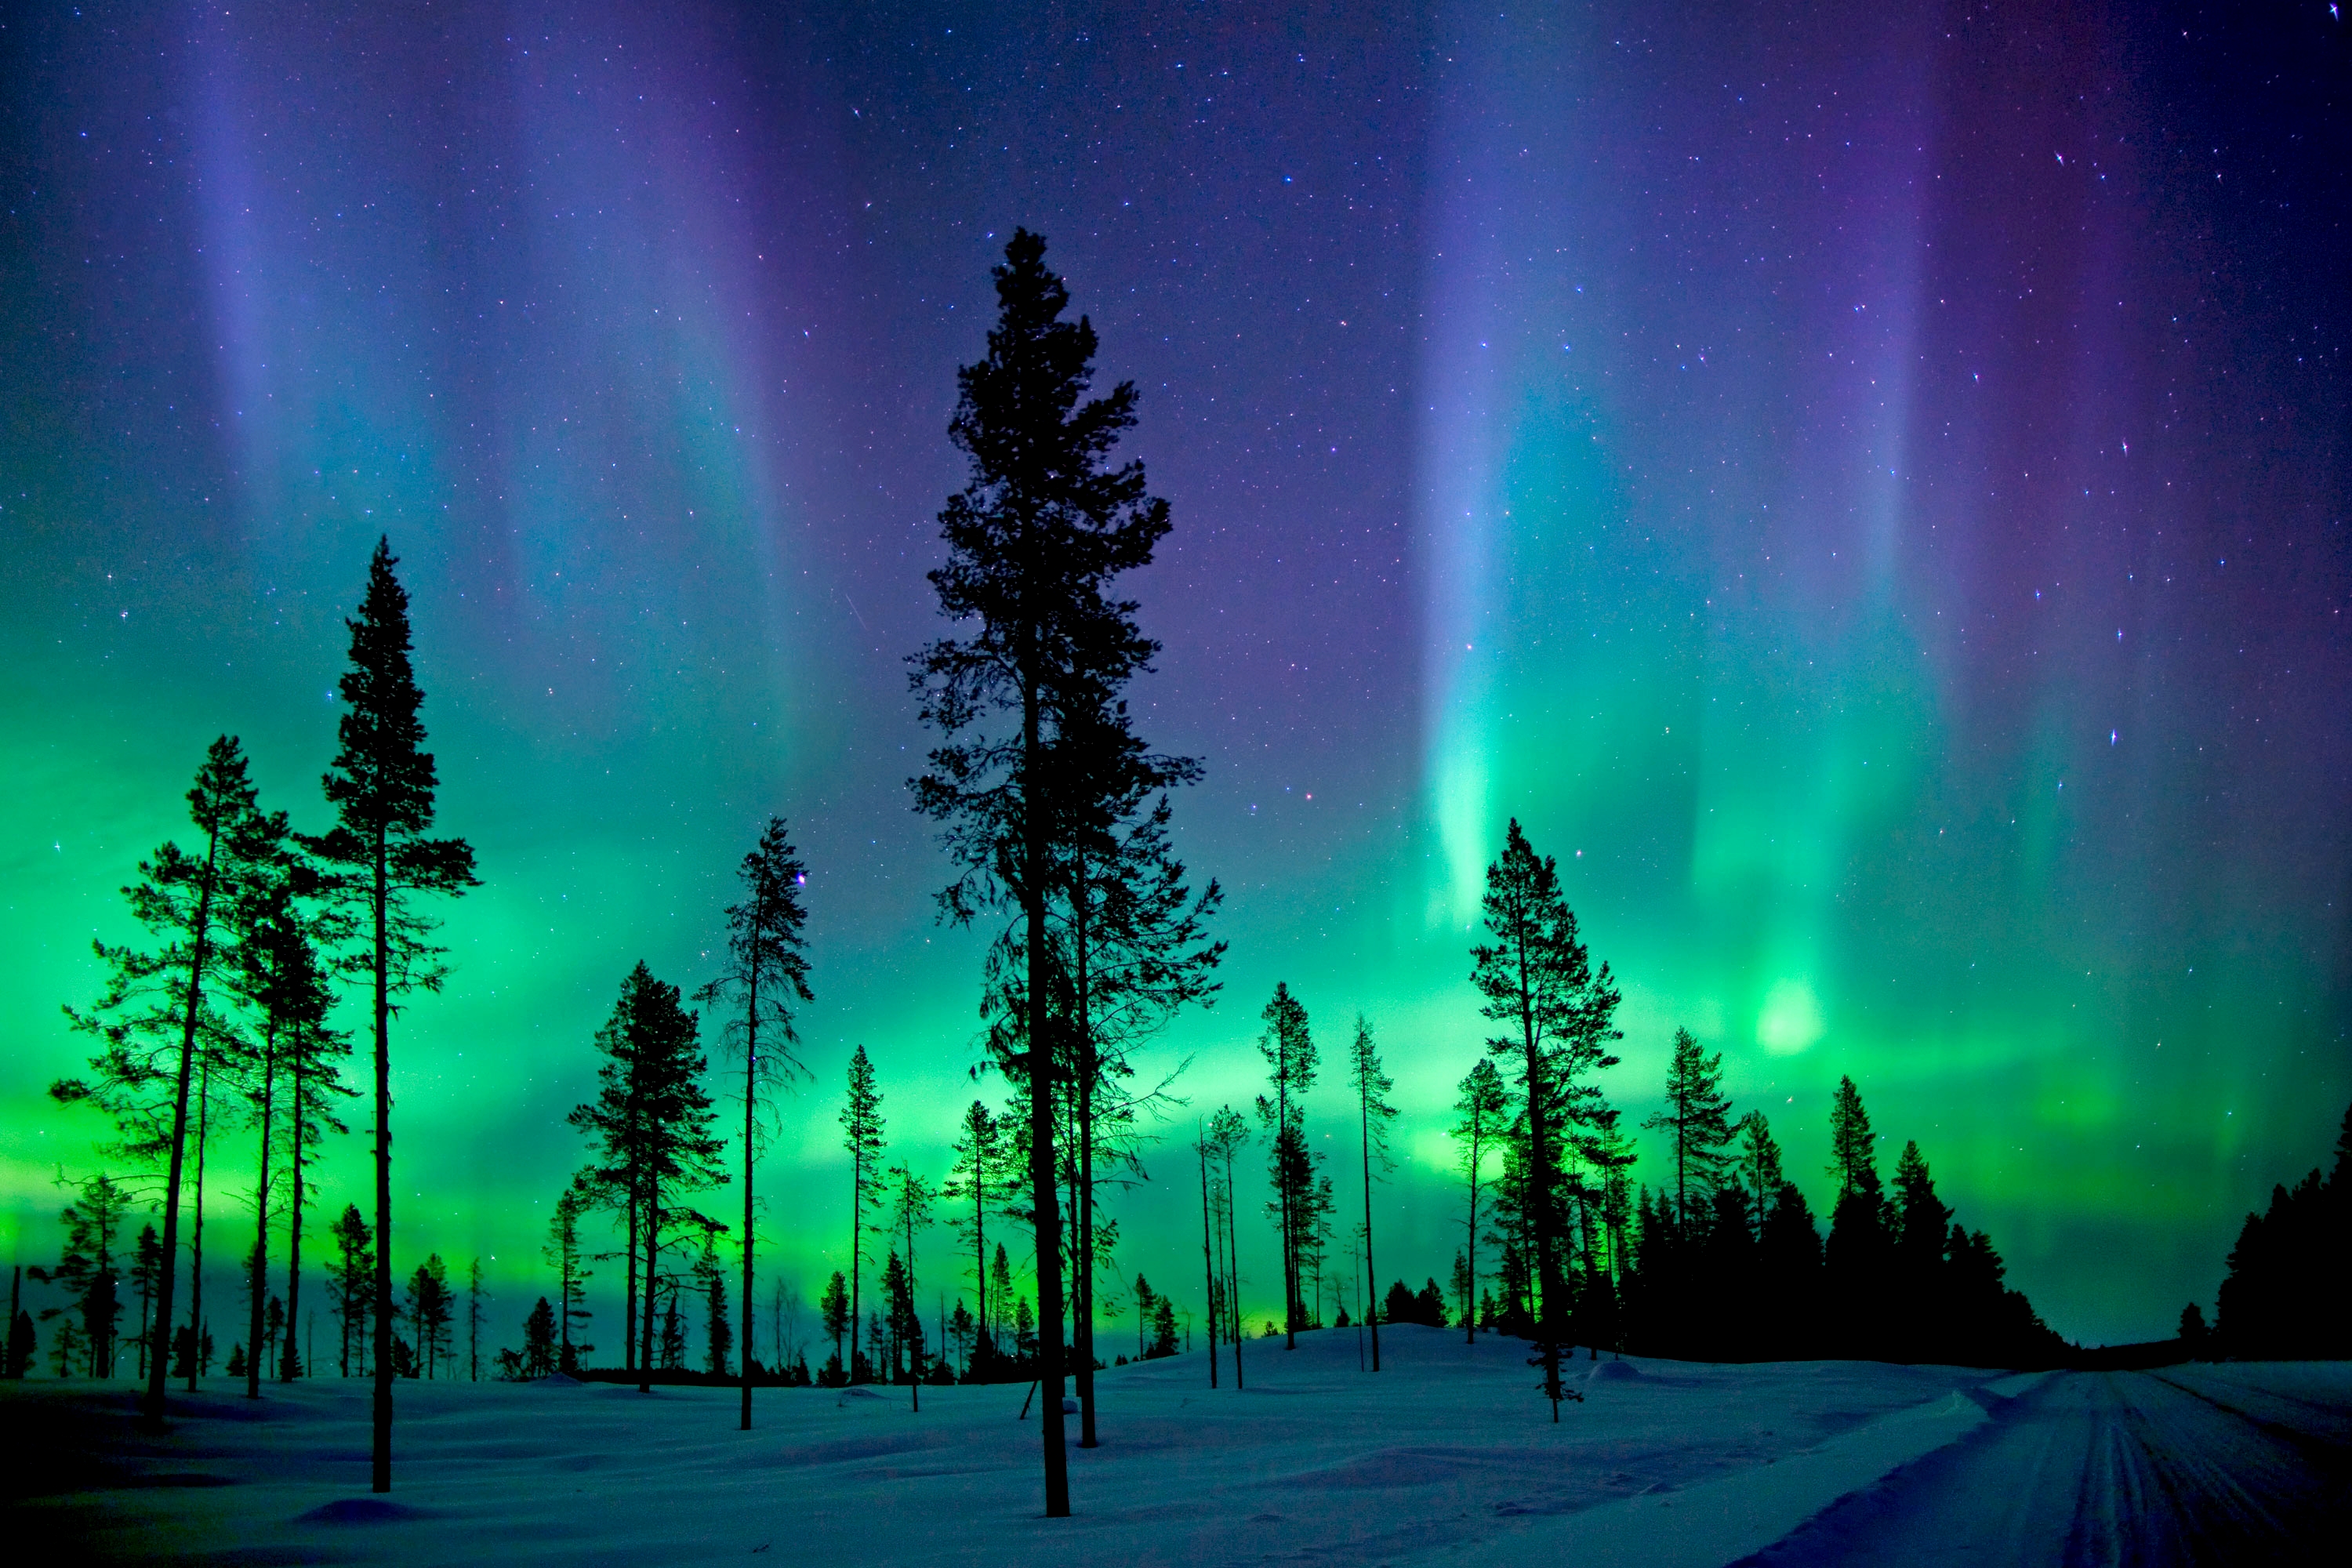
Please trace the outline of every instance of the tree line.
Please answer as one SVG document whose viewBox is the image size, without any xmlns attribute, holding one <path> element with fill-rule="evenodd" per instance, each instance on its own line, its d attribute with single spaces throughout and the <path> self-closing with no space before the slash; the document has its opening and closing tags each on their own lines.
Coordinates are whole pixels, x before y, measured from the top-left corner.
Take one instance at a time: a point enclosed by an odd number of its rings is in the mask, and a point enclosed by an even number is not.
<svg viewBox="0 0 2352 1568">
<path fill-rule="evenodd" d="M 890 1159 L 878 1075 L 862 1045 L 851 1059 L 839 1120 L 849 1161 L 847 1262 L 820 1296 L 826 1355 L 814 1370 L 782 1330 L 788 1283 L 772 1279 L 768 1357 L 756 1356 L 755 1169 L 785 1089 L 803 1080 L 793 1019 L 814 994 L 803 936 L 807 869 L 777 816 L 740 862 L 716 968 L 691 994 L 637 963 L 596 1037 L 597 1090 L 570 1114 L 587 1153 L 557 1198 L 545 1250 L 554 1285 L 488 1364 L 509 1377 L 588 1373 L 592 1265 L 621 1263 L 620 1373 L 643 1387 L 684 1373 L 699 1316 L 703 1375 L 739 1383 L 744 1428 L 761 1382 L 926 1384 L 1023 1378 L 1038 1383 L 1045 1512 L 1069 1512 L 1063 1394 L 1075 1381 L 1081 1446 L 1097 1443 L 1098 1324 L 1128 1312 L 1141 1358 L 1174 1352 L 1178 1307 L 1120 1267 L 1116 1200 L 1178 1108 L 1170 1081 L 1138 1079 L 1139 1047 L 1219 990 L 1218 883 L 1197 886 L 1173 847 L 1172 801 L 1201 763 L 1151 749 L 1124 694 L 1159 653 L 1117 582 L 1149 563 L 1171 523 L 1139 465 L 1111 455 L 1136 418 L 1132 384 L 1091 395 L 1097 338 L 1025 229 L 993 270 L 999 310 L 982 360 L 961 368 L 950 436 L 971 468 L 939 516 L 947 558 L 928 575 L 950 631 L 908 657 L 908 686 L 935 742 L 908 788 L 952 865 L 938 916 L 991 933 L 978 989 L 987 1061 L 1009 1097 L 961 1114 L 950 1169 L 933 1176 Z M 76 1294 L 89 1366 L 110 1368 L 125 1291 L 138 1295 L 146 1413 L 161 1420 L 167 1376 L 195 1384 L 213 1354 L 201 1300 L 205 1158 L 229 1131 L 249 1133 L 256 1226 L 238 1360 L 247 1390 L 313 1369 L 296 1345 L 304 1226 L 320 1143 L 354 1097 L 370 1106 L 374 1201 L 334 1219 L 326 1279 L 342 1374 L 373 1378 L 372 1484 L 390 1487 L 394 1379 L 456 1370 L 459 1295 L 434 1254 L 394 1291 L 389 1047 L 397 999 L 444 979 L 428 900 L 478 886 L 466 841 L 431 836 L 437 776 L 420 719 L 406 596 L 383 539 L 352 620 L 337 749 L 321 785 L 334 825 L 313 837 L 260 805 L 235 737 L 215 741 L 188 795 L 196 847 L 161 846 L 124 893 L 150 944 L 97 947 L 109 984 L 70 1023 L 98 1040 L 89 1072 L 51 1091 L 110 1117 L 127 1176 L 82 1184 L 55 1279 Z M 1831 1118 L 1839 1194 L 1825 1244 L 1759 1113 L 1731 1121 L 1719 1062 L 1680 1036 L 1658 1129 L 1673 1147 L 1672 1182 L 1633 1187 L 1632 1139 L 1605 1092 L 1620 994 L 1581 939 L 1556 868 L 1513 821 L 1486 878 L 1470 974 L 1489 1034 L 1456 1107 L 1465 1209 L 1451 1326 L 1526 1338 L 1554 1420 L 1578 1395 L 1562 1375 L 1572 1345 L 1699 1355 L 1875 1354 L 2004 1360 L 2047 1340 L 1982 1235 L 1952 1226 L 1913 1146 L 1886 1193 L 1859 1096 L 1848 1080 Z M 1354 1102 L 1360 1215 L 1307 1130 L 1322 1058 L 1302 1000 L 1280 984 L 1260 1016 L 1267 1091 L 1195 1122 L 1208 1378 L 1244 1386 L 1241 1163 L 1261 1142 L 1282 1309 L 1264 1328 L 1289 1343 L 1355 1304 L 1378 1369 L 1380 1322 L 1447 1319 L 1444 1290 L 1376 1292 L 1375 1189 L 1390 1173 L 1391 1082 L 1371 1023 L 1355 1019 L 1343 1065 Z M 943 1216 L 970 1299 L 924 1319 L 917 1269 L 943 1267 L 928 1237 Z M 354 1040 L 331 1022 L 339 996 L 365 1004 L 372 1082 L 346 1083 Z M 482 1374 L 479 1267 L 463 1291 L 467 1375 Z M 162 1215 L 117 1262 L 131 1207 L 145 1198 Z M 283 1300 L 267 1287 L 272 1226 L 288 1235 Z M 740 1179 L 740 1215 L 717 1199 Z M 174 1294 L 184 1249 L 191 1299 Z"/>
</svg>

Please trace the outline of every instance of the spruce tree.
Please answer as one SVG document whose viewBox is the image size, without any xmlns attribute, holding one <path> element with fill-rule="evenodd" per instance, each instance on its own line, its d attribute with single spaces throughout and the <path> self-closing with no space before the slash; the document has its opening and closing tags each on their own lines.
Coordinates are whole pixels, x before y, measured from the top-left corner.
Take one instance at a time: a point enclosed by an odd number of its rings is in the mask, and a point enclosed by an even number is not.
<svg viewBox="0 0 2352 1568">
<path fill-rule="evenodd" d="M 1004 1132 L 984 1101 L 975 1100 L 961 1119 L 953 1148 L 955 1162 L 940 1195 L 949 1203 L 971 1205 L 968 1214 L 961 1214 L 951 1224 L 971 1239 L 974 1260 L 973 1288 L 980 1305 L 968 1373 L 973 1365 L 984 1365 L 997 1351 L 991 1336 L 987 1266 L 986 1217 L 989 1205 L 1003 1193 L 1005 1178 L 1002 1169 L 1006 1157 Z"/>
<path fill-rule="evenodd" d="M 1831 1122 L 1832 1157 L 1829 1169 L 1841 1184 L 1823 1254 L 1825 1290 L 1831 1325 L 1843 1354 L 1876 1357 L 1886 1351 L 1885 1294 L 1889 1281 L 1890 1229 L 1882 1183 L 1875 1165 L 1875 1142 L 1862 1099 L 1851 1078 L 1843 1076 L 1832 1105 Z"/>
<path fill-rule="evenodd" d="M 368 1345 L 361 1328 L 372 1310 L 373 1268 L 373 1234 L 356 1205 L 349 1205 L 329 1232 L 340 1253 L 330 1287 L 341 1329 L 340 1376 L 352 1377 L 352 1357 L 355 1342 L 360 1350 L 364 1373 Z"/>
<path fill-rule="evenodd" d="M 537 1300 L 523 1326 L 524 1347 L 521 1357 L 521 1373 L 526 1378 L 546 1377 L 558 1369 L 556 1359 L 556 1316 L 548 1300 L 542 1296 Z"/>
<path fill-rule="evenodd" d="M 375 1380 L 372 1415 L 371 1487 L 377 1493 L 391 1489 L 393 1399 L 393 1326 L 390 1024 L 395 997 L 415 988 L 437 992 L 446 973 L 428 937 L 435 925 L 416 902 L 422 893 L 458 895 L 477 884 L 472 849 L 464 839 L 425 837 L 434 821 L 437 774 L 418 715 L 424 697 L 413 672 L 407 594 L 395 576 L 387 538 L 381 538 L 371 561 L 368 583 L 357 616 L 350 621 L 350 664 L 336 689 L 346 709 L 338 725 L 339 749 L 322 784 L 339 825 L 322 838 L 302 840 L 315 858 L 338 868 L 361 910 L 368 945 L 364 966 L 371 982 L 373 1054 L 375 1203 Z"/>
<path fill-rule="evenodd" d="M 1059 1037 L 1062 1017 L 1046 1006 L 1053 991 L 1048 920 L 1073 836 L 1085 821 L 1049 754 L 1069 721 L 1101 715 L 1157 648 L 1136 626 L 1134 604 L 1105 595 L 1116 576 L 1147 563 L 1170 526 L 1166 503 L 1149 497 L 1141 465 L 1108 466 L 1109 450 L 1135 419 L 1132 384 L 1088 400 L 1097 341 L 1089 322 L 1062 321 L 1068 290 L 1044 265 L 1045 241 L 1020 228 L 994 272 L 1000 313 L 983 360 L 962 368 L 950 437 L 971 461 L 970 480 L 940 514 L 950 560 L 929 575 L 947 619 L 977 626 L 971 637 L 939 639 L 916 657 L 910 678 L 924 721 L 942 733 L 915 789 L 917 809 L 943 825 L 947 847 L 963 871 L 940 896 L 943 914 L 961 923 L 994 909 L 1015 914 L 1028 973 L 1023 992 L 1034 1002 L 1022 1039 L 1006 1042 L 998 1064 L 1027 1089 L 1031 1192 L 1037 1247 L 1045 1513 L 1055 1518 L 1070 1512 L 1063 1424 L 1063 1291 L 1055 1099 L 1069 1070 L 1073 1044 Z"/>
<path fill-rule="evenodd" d="M 478 1256 L 469 1262 L 467 1292 L 467 1381 L 479 1381 L 479 1342 L 484 1294 L 483 1279 L 480 1261 Z"/>
<path fill-rule="evenodd" d="M 1227 1335 L 1234 1357 L 1235 1391 L 1245 1388 L 1238 1270 L 1237 1217 L 1238 1199 L 1234 1163 L 1240 1151 L 1248 1143 L 1250 1136 L 1245 1120 L 1227 1104 L 1210 1119 L 1207 1138 L 1213 1168 L 1222 1165 L 1222 1181 L 1219 1186 L 1218 1206 L 1223 1223 L 1223 1268 L 1222 1293 L 1227 1313 Z"/>
<path fill-rule="evenodd" d="M 1737 1179 L 1748 1195 L 1749 1211 L 1759 1242 L 1769 1215 L 1784 1179 L 1780 1151 L 1769 1130 L 1769 1121 L 1761 1110 L 1750 1110 L 1740 1120 L 1736 1130 L 1739 1141 L 1733 1163 Z"/>
<path fill-rule="evenodd" d="M 1712 1205 L 1713 1194 L 1730 1158 L 1722 1152 L 1733 1136 L 1728 1114 L 1732 1101 L 1721 1093 L 1721 1054 L 1706 1055 L 1686 1029 L 1676 1028 L 1666 1088 L 1666 1110 L 1644 1119 L 1644 1128 L 1668 1133 L 1675 1173 L 1675 1220 L 1686 1233 L 1696 1228 L 1695 1215 Z"/>
<path fill-rule="evenodd" d="M 1455 1110 L 1458 1119 L 1451 1131 L 1459 1146 L 1458 1167 L 1465 1180 L 1468 1199 L 1464 1316 L 1465 1342 L 1475 1342 L 1473 1308 L 1476 1300 L 1481 1186 L 1485 1165 L 1508 1128 L 1507 1088 L 1491 1058 L 1481 1056 L 1461 1082 Z"/>
<path fill-rule="evenodd" d="M 1257 1096 L 1257 1115 L 1269 1132 L 1269 1176 L 1276 1195 L 1269 1206 L 1279 1226 L 1284 1287 L 1286 1349 L 1296 1349 L 1296 1334 L 1306 1314 L 1301 1298 L 1302 1253 L 1313 1217 L 1317 1155 L 1305 1133 L 1304 1096 L 1314 1086 L 1318 1058 L 1306 1010 L 1280 982 L 1261 1017 L 1266 1026 L 1258 1047 L 1267 1064 L 1273 1097 Z"/>
<path fill-rule="evenodd" d="M 919 1388 L 922 1379 L 920 1320 L 915 1302 L 917 1235 L 930 1226 L 937 1195 L 929 1183 L 902 1164 L 889 1172 L 890 1229 L 905 1247 L 903 1312 L 907 1322 L 899 1336 L 916 1347 L 916 1361 L 909 1375 L 911 1408 L 919 1414 Z M 900 1304 L 893 1302 L 893 1311 L 898 1311 Z"/>
<path fill-rule="evenodd" d="M 131 1212 L 131 1196 L 110 1175 L 101 1173 L 75 1184 L 76 1199 L 59 1212 L 66 1233 L 64 1251 L 57 1267 L 26 1269 L 29 1278 L 62 1288 L 68 1305 L 45 1310 L 43 1318 L 63 1310 L 80 1326 L 77 1338 L 89 1377 L 111 1377 L 122 1304 L 121 1237 Z"/>
<path fill-rule="evenodd" d="M 725 1037 L 740 1053 L 743 1069 L 742 1357 L 740 1407 L 740 1429 L 751 1429 L 755 1211 L 752 1172 L 761 1136 L 761 1107 L 803 1071 L 791 1049 L 797 1042 L 793 1006 L 813 1002 L 803 930 L 807 917 L 801 899 L 807 874 L 781 816 L 771 816 L 759 842 L 738 868 L 742 898 L 726 910 L 727 937 L 723 972 L 697 994 L 706 1005 L 727 1005 Z"/>
<path fill-rule="evenodd" d="M 1359 1095 L 1364 1189 L 1363 1249 L 1365 1287 L 1368 1295 L 1375 1282 L 1371 1194 L 1374 1163 L 1384 1173 L 1394 1167 L 1388 1150 L 1387 1129 L 1398 1111 L 1385 1098 L 1394 1083 L 1384 1072 L 1370 1022 L 1359 1014 L 1349 1056 L 1349 1078 Z M 1370 1330 L 1372 1371 L 1381 1370 L 1378 1315 L 1372 1315 Z"/>
<path fill-rule="evenodd" d="M 1488 1051 L 1514 1061 L 1520 1080 L 1525 1119 L 1524 1197 L 1520 1208 L 1532 1252 L 1536 1357 L 1556 1423 L 1560 1401 L 1582 1397 L 1562 1384 L 1559 1373 L 1570 1301 L 1561 1252 L 1565 1228 L 1559 1188 L 1561 1142 L 1573 1122 L 1598 1100 L 1599 1089 L 1586 1077 L 1618 1061 L 1605 1047 L 1620 1037 L 1612 1021 L 1620 998 L 1606 963 L 1594 969 L 1559 885 L 1556 860 L 1536 856 L 1516 819 L 1509 823 L 1503 855 L 1488 867 L 1481 912 L 1493 942 L 1475 947 L 1473 980 L 1482 997 L 1481 1014 L 1505 1029 L 1487 1042 Z"/>
<path fill-rule="evenodd" d="M 580 1236 L 580 1223 L 591 1204 L 583 1184 L 575 1181 L 558 1197 L 550 1220 L 550 1239 L 542 1250 L 543 1258 L 556 1268 L 559 1278 L 559 1305 L 556 1316 L 559 1352 L 558 1369 L 570 1375 L 580 1371 L 580 1356 L 594 1349 L 593 1344 L 573 1340 L 572 1325 L 587 1321 L 593 1314 L 584 1306 L 584 1286 L 594 1276 L 586 1264 Z"/>
<path fill-rule="evenodd" d="M 1209 1141 L 1204 1121 L 1196 1123 L 1195 1150 L 1199 1160 L 1202 1198 L 1204 1285 L 1208 1342 L 1209 1387 L 1218 1388 L 1218 1345 L 1220 1328 L 1222 1292 L 1213 1216 Z"/>
<path fill-rule="evenodd" d="M 847 1366 L 844 1360 L 844 1337 L 849 1327 L 850 1301 L 844 1275 L 836 1269 L 831 1276 L 819 1303 L 824 1332 L 834 1341 L 835 1350 L 827 1379 L 829 1385 L 838 1386 L 848 1383 Z"/>
<path fill-rule="evenodd" d="M 850 1358 L 845 1369 L 850 1383 L 866 1382 L 866 1357 L 857 1342 L 863 1322 L 862 1267 L 868 1211 L 881 1201 L 883 1187 L 879 1163 L 885 1148 L 886 1125 L 874 1070 L 862 1044 L 856 1047 L 848 1069 L 847 1090 L 840 1120 L 852 1167 L 852 1221 L 849 1310 Z"/>
</svg>

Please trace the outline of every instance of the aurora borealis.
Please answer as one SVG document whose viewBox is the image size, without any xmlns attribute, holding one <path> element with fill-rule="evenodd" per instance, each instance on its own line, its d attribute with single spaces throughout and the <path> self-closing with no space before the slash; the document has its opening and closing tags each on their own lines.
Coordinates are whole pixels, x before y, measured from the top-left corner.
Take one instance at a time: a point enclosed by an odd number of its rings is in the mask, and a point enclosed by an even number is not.
<svg viewBox="0 0 2352 1568">
<path fill-rule="evenodd" d="M 180 795 L 215 733 L 240 734 L 269 805 L 320 830 L 343 629 L 380 531 L 404 562 L 446 832 L 471 839 L 484 886 L 446 910 L 453 977 L 397 1024 L 395 1163 L 404 1245 L 486 1260 L 503 1327 L 539 1293 L 544 1216 L 582 1148 L 562 1116 L 592 1089 L 591 1037 L 632 963 L 699 984 L 737 861 L 771 810 L 786 815 L 811 867 L 811 1073 L 762 1183 L 776 1202 L 762 1247 L 812 1290 L 847 1224 L 835 1108 L 851 1047 L 873 1054 L 897 1153 L 938 1174 L 976 1061 L 979 938 L 933 923 L 945 864 L 902 787 L 923 749 L 901 661 L 934 634 L 935 512 L 962 477 L 945 424 L 993 307 L 987 273 L 1015 223 L 1038 230 L 1141 410 L 1133 438 L 1176 531 L 1133 590 L 1164 656 L 1135 694 L 1148 739 L 1207 764 L 1176 810 L 1186 860 L 1227 887 L 1225 995 L 1156 1053 L 1196 1110 L 1255 1093 L 1257 1009 L 1286 980 L 1332 1056 L 1357 1010 L 1379 1028 L 1406 1109 L 1382 1273 L 1444 1277 L 1454 1211 L 1447 1108 L 1482 1034 L 1467 977 L 1477 882 L 1512 816 L 1561 863 L 1587 938 L 1625 988 L 1623 1060 L 1605 1087 L 1633 1121 L 1654 1107 L 1676 1025 L 1723 1052 L 1739 1108 L 1761 1106 L 1818 1208 L 1831 1088 L 1852 1073 L 1892 1152 L 1916 1137 L 1964 1224 L 1987 1228 L 2051 1326 L 2087 1342 L 2153 1338 L 2213 1289 L 2242 1213 L 2321 1160 L 2352 1092 L 2351 731 L 2349 28 L 2321 3 L 2254 22 L 2178 6 L 1589 8 L 861 5 L 824 22 L 769 6 L 22 6 L 0 31 L 7 192 L 0 261 L 0 566 L 7 595 L 0 899 L 0 1233 L 10 1262 L 53 1259 L 56 1173 L 95 1170 L 98 1121 L 42 1094 L 87 1053 L 57 1011 L 96 989 L 89 938 L 131 934 L 117 888 L 184 817 Z M 1187 1293 L 1185 1116 L 1132 1194 L 1121 1265 Z M 358 1197 L 365 1145 L 337 1142 L 321 1196 Z M 1276 1295 L 1270 1229 L 1244 1279 Z M 1348 1153 L 1334 1072 L 1320 1129 Z"/>
</svg>

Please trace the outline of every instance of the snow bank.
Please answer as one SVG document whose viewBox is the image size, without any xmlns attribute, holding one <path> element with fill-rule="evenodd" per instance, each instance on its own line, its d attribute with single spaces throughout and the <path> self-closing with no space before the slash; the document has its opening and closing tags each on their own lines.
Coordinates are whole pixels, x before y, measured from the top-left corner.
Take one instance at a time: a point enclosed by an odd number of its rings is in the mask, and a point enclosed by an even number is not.
<svg viewBox="0 0 2352 1568">
<path fill-rule="evenodd" d="M 1098 1373 L 1104 1447 L 1070 1452 L 1074 1520 L 1040 1519 L 1039 1412 L 1016 1419 L 1027 1385 L 924 1389 L 919 1415 L 898 1390 L 759 1390 L 753 1432 L 737 1431 L 737 1392 L 727 1388 L 402 1384 L 392 1499 L 367 1497 L 367 1387 L 331 1379 L 275 1390 L 257 1408 L 226 1392 L 195 1402 L 170 1437 L 124 1463 L 158 1471 L 197 1468 L 234 1483 L 198 1490 L 132 1486 L 37 1504 L 110 1553 L 391 1563 L 630 1563 L 760 1553 L 871 1565 L 1024 1563 L 1024 1568 L 1211 1563 L 1331 1552 L 1367 1563 L 1572 1562 L 1667 1566 L 1724 1562 L 1766 1544 L 1837 1497 L 1984 1419 L 1969 1397 L 1990 1373 L 1836 1363 L 1721 1366 L 1633 1360 L 1581 1363 L 1582 1402 L 1565 1405 L 1555 1426 L 1522 1342 L 1399 1325 L 1382 1331 L 1383 1372 L 1361 1372 L 1355 1330 L 1244 1343 L 1245 1391 L 1232 1387 L 1230 1351 L 1213 1392 L 1200 1352 Z M 16 1394 L 0 1393 L 0 1419 L 14 1416 Z"/>
</svg>

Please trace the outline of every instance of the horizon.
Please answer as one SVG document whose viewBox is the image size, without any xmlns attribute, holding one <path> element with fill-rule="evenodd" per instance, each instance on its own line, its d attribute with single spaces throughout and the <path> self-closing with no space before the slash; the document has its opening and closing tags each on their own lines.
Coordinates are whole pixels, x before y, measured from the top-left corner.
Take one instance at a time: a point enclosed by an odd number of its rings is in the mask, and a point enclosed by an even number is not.
<svg viewBox="0 0 2352 1568">
<path fill-rule="evenodd" d="M 1140 422 L 1121 445 L 1174 510 L 1157 563 L 1122 582 L 1162 655 L 1131 693 L 1145 740 L 1207 768 L 1174 802 L 1178 853 L 1224 888 L 1223 992 L 1144 1053 L 1192 1103 L 1152 1152 L 1118 1263 L 1199 1306 L 1183 1230 L 1190 1115 L 1258 1093 L 1257 1012 L 1280 981 L 1307 1005 L 1326 1063 L 1307 1125 L 1350 1194 L 1337 1051 L 1360 1011 L 1377 1027 L 1402 1106 L 1381 1282 L 1446 1278 L 1458 1224 L 1449 1108 L 1485 1031 L 1468 980 L 1478 879 L 1517 818 L 1623 988 L 1622 1065 L 1601 1076 L 1656 1184 L 1655 1110 L 1677 1026 L 1722 1056 L 1736 1111 L 1762 1109 L 1824 1223 L 1831 1092 L 1852 1075 L 1892 1161 L 1907 1139 L 2053 1330 L 2085 1345 L 2155 1340 L 2214 1291 L 2242 1215 L 2327 1160 L 2352 1089 L 2352 821 L 2347 821 L 2347 201 L 2331 79 L 2347 37 L 2323 13 L 2213 25 L 2069 12 L 2046 24 L 1854 16 L 1722 28 L 1661 6 L 1627 25 L 1394 11 L 1368 23 L 1228 23 L 1178 9 L 1064 26 L 916 5 L 831 26 L 701 9 L 661 27 L 614 5 L 534 37 L 474 9 L 427 39 L 395 22 L 31 18 L 7 34 L 12 311 L 0 326 L 0 525 L 8 531 L 5 971 L 18 1005 L 0 1025 L 0 1254 L 53 1263 L 66 1175 L 99 1171 L 102 1119 L 46 1098 L 89 1054 L 56 1010 L 97 994 L 89 940 L 134 934 L 118 889 L 187 821 L 181 795 L 215 734 L 242 735 L 265 805 L 321 831 L 344 637 L 379 533 L 403 560 L 444 831 L 473 842 L 483 886 L 442 908 L 453 973 L 394 1026 L 398 1270 L 482 1257 L 507 1343 L 533 1296 L 547 1213 L 586 1147 L 562 1117 L 593 1092 L 593 1037 L 632 963 L 688 991 L 708 978 L 735 866 L 775 812 L 806 857 L 814 990 L 784 1138 L 763 1165 L 762 1279 L 788 1270 L 811 1304 L 845 1240 L 847 1167 L 834 1117 L 850 1050 L 873 1054 L 893 1144 L 935 1179 L 975 1083 L 981 936 L 933 920 L 949 866 L 902 786 L 925 752 L 902 662 L 936 635 L 937 511 L 963 479 L 946 421 L 992 313 L 988 268 L 1024 224 L 1100 334 L 1097 388 L 1134 380 Z M 207 1281 L 235 1282 L 241 1131 L 206 1185 Z M 317 1207 L 362 1197 L 367 1137 L 329 1142 Z M 1249 1311 L 1279 1310 L 1273 1226 L 1243 1235 Z M 926 1297 L 952 1246 L 926 1244 Z"/>
</svg>

